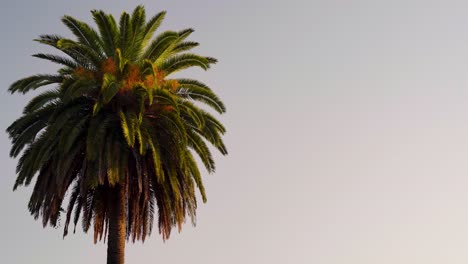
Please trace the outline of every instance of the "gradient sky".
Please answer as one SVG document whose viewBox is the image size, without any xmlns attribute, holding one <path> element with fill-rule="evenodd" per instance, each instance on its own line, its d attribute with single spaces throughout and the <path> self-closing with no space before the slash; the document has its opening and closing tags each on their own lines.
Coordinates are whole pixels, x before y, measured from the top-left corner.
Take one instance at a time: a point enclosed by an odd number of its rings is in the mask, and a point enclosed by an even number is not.
<svg viewBox="0 0 468 264">
<path fill-rule="evenodd" d="M 299 0 L 277 1 L 255 0 L 223 1 L 216 0 L 114 1 L 25 1 L 3 1 L 0 11 L 1 52 L 0 77 L 1 94 L 0 99 L 0 165 L 3 171 L 0 181 L 0 255 L 3 263 L 105 263 L 106 245 L 92 243 L 92 234 L 84 234 L 79 227 L 77 233 L 62 239 L 62 229 L 44 228 L 28 214 L 27 205 L 32 186 L 12 192 L 16 161 L 8 157 L 10 143 L 4 130 L 19 114 L 30 96 L 10 96 L 6 90 L 14 80 L 36 73 L 52 73 L 56 67 L 29 55 L 49 50 L 31 40 L 44 33 L 70 34 L 60 21 L 62 15 L 67 14 L 91 23 L 90 9 L 103 9 L 117 16 L 124 10 L 131 11 L 139 3 L 145 4 L 148 15 L 164 10 L 169 11 L 162 29 L 196 28 L 191 40 L 202 43 L 196 52 L 218 58 L 220 62 L 207 72 L 196 70 L 185 73 L 210 84 L 226 103 L 229 112 L 220 118 L 229 129 L 225 139 L 230 152 L 228 157 L 216 156 L 217 172 L 204 177 L 209 202 L 199 205 L 197 228 L 186 224 L 180 234 L 174 233 L 165 244 L 156 232 L 144 243 L 127 244 L 126 263 L 282 264 L 286 263 L 303 264 L 413 264 L 468 263 L 468 4 L 464 1 L 415 1 Z"/>
</svg>

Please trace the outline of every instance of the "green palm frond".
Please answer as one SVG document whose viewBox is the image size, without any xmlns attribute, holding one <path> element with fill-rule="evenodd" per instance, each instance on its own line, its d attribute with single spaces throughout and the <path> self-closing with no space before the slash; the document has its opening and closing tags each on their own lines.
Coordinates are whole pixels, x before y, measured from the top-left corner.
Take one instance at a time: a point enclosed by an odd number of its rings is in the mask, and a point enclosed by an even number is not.
<svg viewBox="0 0 468 264">
<path fill-rule="evenodd" d="M 146 46 L 147 44 L 153 36 L 154 32 L 158 29 L 165 17 L 166 13 L 166 11 L 162 11 L 151 18 L 145 25 L 143 33 L 142 46 Z"/>
<path fill-rule="evenodd" d="M 63 16 L 62 21 L 73 33 L 77 38 L 79 42 L 87 46 L 92 49 L 102 58 L 103 52 L 103 43 L 97 32 L 84 22 L 79 21 L 74 18 L 70 16 Z"/>
<path fill-rule="evenodd" d="M 77 63 L 81 66 L 85 68 L 92 68 L 94 67 L 93 62 L 90 58 L 86 57 L 85 54 L 73 49 L 65 49 L 61 48 L 58 44 L 60 40 L 65 39 L 64 37 L 57 35 L 42 35 L 37 39 L 34 40 L 37 41 L 37 42 L 54 47 L 67 55 L 71 58 Z"/>
<path fill-rule="evenodd" d="M 63 57 L 50 54 L 48 54 L 38 53 L 31 56 L 51 61 L 68 67 L 74 69 L 78 67 L 78 64 L 72 60 Z"/>
<path fill-rule="evenodd" d="M 127 52 L 129 51 L 129 47 L 131 47 L 131 42 L 133 34 L 132 25 L 130 21 L 130 17 L 127 13 L 123 13 L 121 16 L 119 24 L 119 33 L 120 37 L 119 42 L 119 49 L 125 53 L 122 56 L 126 58 L 127 56 Z"/>
<path fill-rule="evenodd" d="M 59 99 L 61 95 L 61 93 L 59 89 L 53 89 L 42 92 L 38 95 L 29 101 L 29 102 L 24 108 L 24 109 L 23 113 L 26 114 L 35 112 L 52 102 Z"/>
<path fill-rule="evenodd" d="M 200 45 L 199 44 L 198 42 L 189 41 L 185 41 L 177 44 L 173 49 L 171 54 L 169 55 L 180 53 L 186 51 L 188 51 Z"/>
<path fill-rule="evenodd" d="M 147 59 L 151 61 L 155 61 L 172 43 L 176 41 L 179 36 L 177 32 L 171 31 L 165 31 L 156 37 L 153 41 L 148 47 L 142 56 L 145 59 Z"/>
<path fill-rule="evenodd" d="M 128 59 L 131 61 L 136 61 L 141 52 L 142 43 L 144 39 L 146 15 L 143 6 L 138 6 L 132 14 L 131 19 L 131 27 L 132 29 L 130 39 L 129 38 L 130 43 L 128 51 Z"/>
<path fill-rule="evenodd" d="M 168 75 L 179 71 L 185 69 L 196 66 L 206 70 L 210 68 L 210 64 L 216 63 L 216 60 L 212 58 L 200 56 L 195 54 L 185 53 L 186 54 L 177 55 L 173 56 L 162 62 L 157 66 Z"/>
<path fill-rule="evenodd" d="M 97 69 L 99 65 L 102 60 L 102 56 L 97 51 L 90 47 L 80 42 L 77 42 L 69 39 L 63 38 L 57 42 L 57 47 L 63 51 L 67 51 L 71 53 L 76 54 L 76 56 L 79 56 L 88 62 L 87 68 L 93 67 Z"/>
<path fill-rule="evenodd" d="M 100 34 L 100 38 L 102 39 L 104 51 L 108 57 L 114 56 L 115 49 L 117 48 L 119 33 L 115 20 L 113 16 L 105 14 L 103 11 L 93 10 L 92 13 L 94 19 L 99 29 Z"/>
<path fill-rule="evenodd" d="M 171 42 L 165 49 L 161 51 L 161 53 L 156 56 L 155 57 L 155 64 L 158 65 L 165 60 L 170 56 L 176 54 L 176 52 L 174 52 L 175 47 L 176 47 L 187 38 L 190 34 L 194 32 L 193 28 L 189 28 L 184 30 L 177 32 L 178 37 L 172 41 Z"/>
<path fill-rule="evenodd" d="M 177 80 L 180 85 L 177 91 L 183 98 L 196 100 L 200 101 L 210 106 L 215 110 L 220 113 L 225 113 L 226 109 L 223 103 L 217 96 L 209 87 L 202 83 L 195 80 L 183 79 L 179 79 Z"/>
<path fill-rule="evenodd" d="M 46 86 L 47 85 L 56 83 L 58 84 L 62 82 L 64 78 L 65 77 L 58 75 L 40 74 L 21 79 L 15 82 L 10 86 L 9 90 L 11 93 L 20 92 L 24 94 L 31 90 L 34 90 L 42 86 Z"/>
</svg>

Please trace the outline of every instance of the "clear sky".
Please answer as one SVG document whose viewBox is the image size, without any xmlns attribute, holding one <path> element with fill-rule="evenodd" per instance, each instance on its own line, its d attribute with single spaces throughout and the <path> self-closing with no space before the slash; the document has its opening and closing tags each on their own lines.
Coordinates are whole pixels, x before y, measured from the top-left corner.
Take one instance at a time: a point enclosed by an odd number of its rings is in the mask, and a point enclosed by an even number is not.
<svg viewBox="0 0 468 264">
<path fill-rule="evenodd" d="M 220 62 L 207 72 L 193 71 L 186 73 L 211 85 L 226 103 L 229 112 L 221 118 L 229 130 L 225 138 L 230 152 L 228 157 L 217 156 L 217 173 L 204 177 L 209 202 L 199 206 L 197 228 L 186 224 L 180 234 L 174 233 L 166 243 L 155 233 L 144 243 L 128 244 L 125 263 L 282 264 L 286 263 L 303 264 L 413 264 L 468 263 L 468 21 L 466 1 L 415 1 L 299 0 L 277 1 L 255 0 L 223 1 L 216 0 L 112 1 L 31 1 L 3 1 L 0 11 L 1 52 L 0 79 L 0 165 L 3 172 L 0 181 L 0 255 L 3 263 L 105 263 L 106 245 L 92 243 L 92 234 L 84 234 L 79 227 L 77 233 L 62 239 L 62 229 L 44 228 L 28 214 L 27 207 L 31 187 L 12 192 L 16 161 L 8 157 L 10 143 L 4 129 L 19 115 L 29 96 L 9 96 L 6 90 L 14 80 L 31 74 L 53 72 L 56 67 L 29 56 L 47 49 L 32 40 L 42 33 L 70 34 L 60 22 L 61 15 L 68 14 L 91 23 L 90 9 L 103 9 L 117 16 L 124 10 L 131 11 L 138 4 L 144 4 L 149 15 L 164 10 L 169 11 L 162 29 L 196 28 L 191 40 L 202 43 L 196 52 L 218 58 Z"/>
</svg>

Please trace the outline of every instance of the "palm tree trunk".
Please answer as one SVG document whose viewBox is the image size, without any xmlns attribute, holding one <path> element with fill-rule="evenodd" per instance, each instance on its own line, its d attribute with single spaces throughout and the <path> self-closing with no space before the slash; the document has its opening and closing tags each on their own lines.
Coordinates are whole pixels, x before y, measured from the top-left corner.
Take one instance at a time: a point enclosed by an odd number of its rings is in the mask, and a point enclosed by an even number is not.
<svg viewBox="0 0 468 264">
<path fill-rule="evenodd" d="M 117 184 L 110 190 L 109 213 L 109 222 L 108 239 L 107 260 L 107 264 L 124 264 L 124 256 L 126 233 L 126 206 L 125 191 L 125 187 Z"/>
</svg>

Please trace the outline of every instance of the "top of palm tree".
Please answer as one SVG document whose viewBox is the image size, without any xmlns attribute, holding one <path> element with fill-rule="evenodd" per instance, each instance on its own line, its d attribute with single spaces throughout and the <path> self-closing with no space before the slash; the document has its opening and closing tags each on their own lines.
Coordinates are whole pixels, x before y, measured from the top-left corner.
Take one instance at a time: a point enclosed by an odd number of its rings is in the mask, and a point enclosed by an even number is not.
<svg viewBox="0 0 468 264">
<path fill-rule="evenodd" d="M 226 132 L 224 126 L 208 112 L 202 109 L 202 104 L 220 113 L 225 112 L 225 106 L 212 90 L 204 83 L 190 79 L 169 79 L 171 74 L 190 67 L 199 67 L 206 70 L 217 60 L 189 52 L 199 43 L 186 40 L 194 30 L 166 31 L 152 37 L 167 13 L 162 11 L 147 20 L 144 8 L 138 5 L 132 14 L 122 13 L 118 22 L 109 14 L 96 10 L 91 11 L 98 30 L 70 16 L 63 16 L 62 21 L 74 35 L 76 39 L 70 39 L 57 35 L 41 35 L 36 41 L 54 47 L 67 56 L 40 53 L 33 56 L 63 65 L 56 74 L 37 74 L 14 82 L 8 90 L 12 93 L 25 93 L 43 86 L 56 85 L 51 89 L 47 90 L 34 97 L 25 107 L 22 116 L 7 128 L 13 144 L 10 154 L 13 158 L 20 155 L 17 167 L 17 178 L 14 189 L 21 185 L 28 185 L 36 178 L 35 186 L 28 206 L 30 211 L 36 218 L 41 217 L 44 225 L 57 226 L 60 213 L 65 212 L 64 236 L 71 220 L 76 224 L 81 217 L 85 232 L 93 223 L 95 241 L 103 236 L 109 222 L 109 189 L 116 185 L 124 186 L 126 193 L 127 238 L 144 240 L 146 235 L 151 233 L 154 214 L 157 210 L 159 230 L 164 240 L 168 238 L 172 227 L 176 225 L 180 228 L 187 215 L 195 222 L 196 197 L 193 188 L 197 185 L 205 202 L 206 198 L 199 170 L 193 153 L 197 154 L 209 173 L 215 170 L 215 165 L 207 141 L 224 154 L 228 153 L 220 136 Z M 69 200 L 67 209 L 62 208 L 62 203 L 68 193 Z"/>
</svg>

